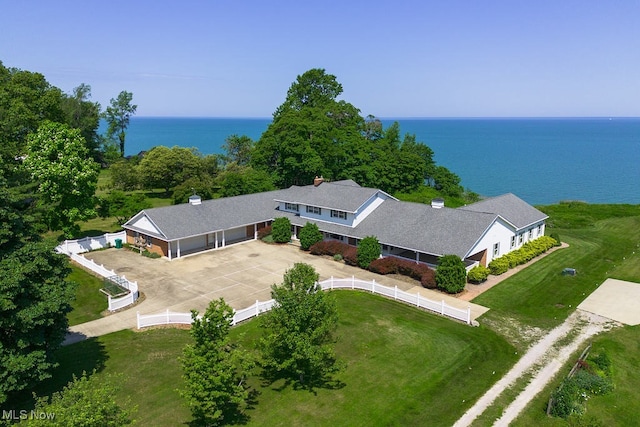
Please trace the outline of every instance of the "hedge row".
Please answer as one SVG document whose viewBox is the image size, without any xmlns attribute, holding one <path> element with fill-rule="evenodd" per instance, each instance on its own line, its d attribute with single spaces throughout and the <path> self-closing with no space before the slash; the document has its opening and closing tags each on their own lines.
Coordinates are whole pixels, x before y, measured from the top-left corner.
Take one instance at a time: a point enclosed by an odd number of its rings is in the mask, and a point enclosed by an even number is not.
<svg viewBox="0 0 640 427">
<path fill-rule="evenodd" d="M 556 239 L 547 236 L 543 236 L 532 241 L 526 243 L 520 248 L 493 260 L 489 263 L 489 267 L 491 274 L 498 275 L 502 274 L 510 269 L 527 262 L 557 245 Z"/>
<path fill-rule="evenodd" d="M 467 280 L 472 283 L 481 283 L 487 280 L 490 273 L 490 269 L 481 265 L 479 265 L 474 267 L 468 272 L 467 276 Z"/>
<path fill-rule="evenodd" d="M 346 264 L 356 266 L 357 264 L 357 248 L 341 242 L 333 240 L 326 241 L 320 241 L 310 246 L 309 250 L 312 255 L 323 255 L 334 256 L 337 254 L 341 255 Z"/>
<path fill-rule="evenodd" d="M 420 281 L 423 287 L 431 289 L 436 288 L 435 274 L 434 270 L 425 265 L 410 260 L 406 260 L 394 257 L 384 257 L 372 261 L 369 266 L 369 270 L 375 273 L 386 275 L 387 274 L 398 274 L 405 275 Z"/>
</svg>

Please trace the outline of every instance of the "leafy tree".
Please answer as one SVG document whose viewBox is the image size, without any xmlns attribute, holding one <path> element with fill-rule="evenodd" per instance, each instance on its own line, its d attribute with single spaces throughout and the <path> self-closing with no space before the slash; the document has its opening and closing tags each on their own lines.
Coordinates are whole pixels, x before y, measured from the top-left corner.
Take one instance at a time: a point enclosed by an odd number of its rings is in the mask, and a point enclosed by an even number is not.
<svg viewBox="0 0 640 427">
<path fill-rule="evenodd" d="M 205 425 L 215 425 L 226 424 L 242 419 L 242 412 L 250 396 L 245 380 L 246 374 L 251 368 L 251 362 L 244 353 L 229 343 L 228 336 L 234 310 L 221 298 L 210 303 L 202 318 L 198 318 L 198 311 L 192 311 L 192 321 L 191 333 L 194 343 L 186 346 L 181 360 L 186 388 L 181 393 L 187 402 L 196 421 Z"/>
<path fill-rule="evenodd" d="M 79 130 L 87 145 L 89 152 L 96 161 L 100 161 L 100 155 L 99 150 L 101 141 L 97 132 L 99 125 L 101 107 L 99 103 L 90 101 L 91 93 L 91 86 L 83 83 L 74 89 L 71 95 L 64 95 L 61 106 L 65 114 L 65 123 L 71 127 Z"/>
<path fill-rule="evenodd" d="M 111 184 L 114 188 L 119 190 L 130 191 L 138 189 L 140 186 L 140 180 L 138 172 L 137 158 L 128 159 L 121 158 L 116 162 L 109 165 L 109 172 Z"/>
<path fill-rule="evenodd" d="M 465 289 L 466 281 L 466 269 L 464 264 L 460 257 L 456 255 L 445 255 L 440 257 L 436 271 L 436 281 L 438 288 L 452 294 L 458 293 Z"/>
<path fill-rule="evenodd" d="M 176 146 L 170 148 L 163 146 L 156 146 L 146 153 L 140 162 L 138 168 L 138 173 L 144 188 L 148 189 L 163 188 L 167 194 L 174 187 L 191 178 L 200 176 L 203 170 L 203 166 L 200 155 L 196 148 L 187 148 Z"/>
<path fill-rule="evenodd" d="M 464 190 L 460 184 L 460 177 L 443 166 L 438 166 L 434 169 L 432 177 L 434 182 L 434 187 L 446 195 L 456 197 L 460 197 Z"/>
<path fill-rule="evenodd" d="M 311 388 L 324 384 L 338 368 L 332 344 L 338 317 L 334 300 L 322 290 L 318 282 L 318 275 L 312 266 L 298 262 L 285 273 L 282 285 L 273 285 L 271 294 L 275 301 L 273 309 L 262 317 L 261 326 L 265 331 L 265 336 L 259 341 L 262 355 L 262 364 L 266 378 L 270 379 L 285 378 L 303 387 Z"/>
<path fill-rule="evenodd" d="M 130 218 L 141 210 L 151 208 L 152 206 L 151 202 L 147 199 L 145 195 L 140 193 L 128 194 L 118 190 L 113 190 L 105 197 L 100 198 L 100 206 L 98 212 L 102 218 L 115 217 L 118 224 L 122 225 Z"/>
<path fill-rule="evenodd" d="M 233 163 L 228 165 L 226 170 L 219 175 L 218 180 L 220 187 L 220 192 L 223 197 L 227 197 L 261 192 L 275 190 L 270 174 L 262 170 L 256 170 L 249 166 L 245 167 L 239 167 Z"/>
<path fill-rule="evenodd" d="M 234 163 L 240 166 L 247 166 L 249 164 L 254 143 L 252 139 L 245 135 L 239 136 L 235 134 L 225 138 L 225 143 L 222 147 L 226 154 L 225 159 L 227 163 Z"/>
<path fill-rule="evenodd" d="M 279 217 L 274 219 L 272 223 L 272 232 L 271 234 L 274 242 L 279 243 L 288 243 L 291 239 L 291 223 L 289 219 L 285 217 Z"/>
<path fill-rule="evenodd" d="M 110 139 L 114 140 L 118 139 L 121 156 L 124 156 L 125 150 L 125 143 L 126 131 L 130 121 L 130 117 L 136 113 L 137 105 L 132 104 L 133 95 L 131 92 L 121 91 L 116 99 L 110 99 L 110 106 L 105 110 L 104 117 L 107 122 L 108 126 L 107 134 Z"/>
<path fill-rule="evenodd" d="M 314 244 L 323 240 L 323 235 L 316 224 L 308 222 L 301 228 L 299 236 L 302 250 L 308 250 Z"/>
<path fill-rule="evenodd" d="M 26 154 L 26 143 L 28 134 L 36 131 L 45 120 L 64 122 L 64 114 L 61 107 L 62 91 L 48 83 L 42 74 L 13 68 L 6 68 L 0 60 L 0 157 L 3 161 L 5 169 L 5 178 L 11 181 L 16 177 L 12 176 L 18 165 L 17 159 Z"/>
<path fill-rule="evenodd" d="M 32 426 L 49 426 L 72 427 L 80 426 L 91 427 L 117 427 L 134 423 L 131 417 L 133 410 L 129 409 L 123 409 L 119 404 L 116 398 L 116 393 L 119 387 L 115 384 L 117 380 L 108 375 L 99 378 L 87 376 L 86 372 L 79 378 L 74 376 L 72 381 L 61 392 L 54 392 L 51 398 L 43 397 L 38 398 L 35 407 L 36 413 L 54 414 L 53 419 L 37 418 L 31 419 L 28 424 Z"/>
<path fill-rule="evenodd" d="M 51 122 L 45 122 L 36 133 L 30 135 L 28 139 L 28 155 L 24 162 L 26 169 L 30 172 L 32 179 L 38 182 L 38 192 L 41 198 L 40 204 L 46 211 L 48 225 L 51 230 L 63 230 L 66 237 L 72 237 L 77 230 L 76 221 L 85 220 L 95 214 L 94 208 L 95 204 L 94 197 L 98 177 L 99 165 L 88 157 L 88 151 L 79 130 L 70 128 L 62 124 Z"/>
<path fill-rule="evenodd" d="M 374 236 L 367 236 L 360 241 L 357 248 L 357 259 L 358 265 L 362 268 L 368 268 L 369 264 L 373 261 L 379 258 L 381 254 L 381 250 L 380 245 L 378 239 Z"/>
<path fill-rule="evenodd" d="M 75 285 L 64 281 L 70 271 L 66 257 L 54 252 L 52 243 L 41 241 L 28 218 L 19 209 L 20 204 L 11 197 L 0 172 L 0 403 L 4 402 L 10 393 L 26 389 L 49 377 L 51 369 L 55 367 L 54 353 L 64 338 L 68 325 L 66 315 L 71 309 Z"/>
<path fill-rule="evenodd" d="M 173 204 L 178 204 L 187 203 L 191 195 L 196 194 L 201 197 L 202 200 L 208 200 L 214 198 L 214 186 L 215 188 L 214 180 L 206 173 L 198 177 L 190 178 L 175 187 L 174 187 L 172 196 Z"/>
</svg>

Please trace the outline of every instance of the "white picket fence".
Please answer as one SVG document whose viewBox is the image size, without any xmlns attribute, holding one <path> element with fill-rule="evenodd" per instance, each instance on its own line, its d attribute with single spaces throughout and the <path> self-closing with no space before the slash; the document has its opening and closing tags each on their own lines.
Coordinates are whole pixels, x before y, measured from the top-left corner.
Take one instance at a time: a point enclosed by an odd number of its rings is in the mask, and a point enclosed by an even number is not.
<svg viewBox="0 0 640 427">
<path fill-rule="evenodd" d="M 61 244 L 55 248 L 56 251 L 66 255 L 84 267 L 92 271 L 105 278 L 114 276 L 118 276 L 116 272 L 96 263 L 92 260 L 85 258 L 81 253 L 104 248 L 110 245 L 115 245 L 115 240 L 120 239 L 124 241 L 126 237 L 125 231 L 115 233 L 105 233 L 104 235 L 96 237 L 87 237 L 82 239 L 72 240 L 66 240 Z M 115 311 L 132 304 L 139 298 L 138 283 L 127 280 L 125 276 L 121 276 L 120 285 L 129 290 L 128 294 L 117 298 L 113 298 L 108 294 L 108 307 L 109 311 Z"/>
<path fill-rule="evenodd" d="M 86 237 L 81 239 L 71 240 L 66 240 L 55 248 L 57 252 L 67 254 L 77 254 L 100 249 L 110 246 L 115 246 L 115 240 L 119 239 L 126 243 L 126 233 L 124 230 L 116 233 L 106 233 L 100 236 L 94 237 Z"/>
<path fill-rule="evenodd" d="M 332 278 L 319 283 L 323 290 L 346 289 L 355 289 L 368 291 L 401 301 L 463 322 L 471 325 L 471 308 L 460 309 L 447 304 L 444 300 L 436 301 L 423 297 L 418 294 L 413 294 L 400 290 L 396 286 L 393 288 L 378 284 L 375 280 L 371 281 L 360 280 L 353 277 L 339 280 Z M 138 329 L 151 326 L 171 324 L 192 324 L 191 313 L 175 313 L 168 310 L 164 313 L 145 315 L 137 314 L 137 325 Z M 232 321 L 232 326 L 272 309 L 276 302 L 272 299 L 264 302 L 257 301 L 251 307 L 235 311 Z"/>
</svg>

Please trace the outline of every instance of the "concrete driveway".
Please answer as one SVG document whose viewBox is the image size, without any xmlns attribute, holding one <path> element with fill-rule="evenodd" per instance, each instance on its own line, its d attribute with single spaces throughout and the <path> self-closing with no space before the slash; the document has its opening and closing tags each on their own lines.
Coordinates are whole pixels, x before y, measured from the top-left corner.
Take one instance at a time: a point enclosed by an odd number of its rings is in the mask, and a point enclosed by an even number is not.
<svg viewBox="0 0 640 427">
<path fill-rule="evenodd" d="M 120 275 L 124 275 L 130 280 L 137 281 L 145 299 L 133 307 L 97 320 L 70 328 L 72 333 L 67 343 L 124 329 L 136 327 L 136 312 L 143 314 L 154 314 L 169 310 L 175 312 L 188 312 L 193 309 L 203 312 L 211 300 L 223 297 L 227 303 L 235 309 L 247 308 L 258 300 L 263 301 L 271 299 L 270 290 L 273 284 L 282 282 L 283 273 L 297 262 L 312 264 L 323 280 L 331 277 L 342 278 L 354 276 L 364 280 L 375 280 L 380 284 L 416 293 L 436 301 L 444 300 L 448 304 L 461 309 L 471 308 L 472 320 L 488 310 L 484 307 L 417 286 L 415 281 L 410 282 L 376 274 L 322 257 L 307 254 L 294 245 L 269 245 L 259 241 L 249 241 L 224 248 L 173 260 L 147 258 L 125 249 L 112 249 L 87 253 L 85 257 L 116 271 Z"/>
</svg>

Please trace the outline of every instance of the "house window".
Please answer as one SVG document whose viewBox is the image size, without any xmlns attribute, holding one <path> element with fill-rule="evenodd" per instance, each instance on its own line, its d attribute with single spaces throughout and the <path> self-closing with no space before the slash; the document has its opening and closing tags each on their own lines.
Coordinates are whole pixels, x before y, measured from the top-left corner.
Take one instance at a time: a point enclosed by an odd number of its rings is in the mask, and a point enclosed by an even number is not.
<svg viewBox="0 0 640 427">
<path fill-rule="evenodd" d="M 309 213 L 320 215 L 321 215 L 321 208 L 314 206 L 306 206 L 306 212 Z"/>
<path fill-rule="evenodd" d="M 533 239 L 533 229 L 530 229 L 528 233 L 528 239 L 531 240 Z"/>
<path fill-rule="evenodd" d="M 331 210 L 331 217 L 333 218 L 346 219 L 347 215 L 346 212 L 342 211 L 335 210 Z"/>
<path fill-rule="evenodd" d="M 297 204 L 289 203 L 285 203 L 285 208 L 286 210 L 298 212 L 299 210 L 299 205 Z"/>
<path fill-rule="evenodd" d="M 518 240 L 520 245 L 522 245 L 524 237 L 524 234 L 519 234 L 518 237 L 519 237 Z"/>
<path fill-rule="evenodd" d="M 499 242 L 493 245 L 493 257 L 497 257 L 499 254 Z"/>
<path fill-rule="evenodd" d="M 514 235 L 515 236 L 511 236 L 511 242 L 510 247 L 511 249 L 515 248 L 516 244 L 516 236 Z"/>
<path fill-rule="evenodd" d="M 542 232 L 542 225 L 538 225 L 537 230 L 537 236 L 540 236 Z"/>
</svg>

